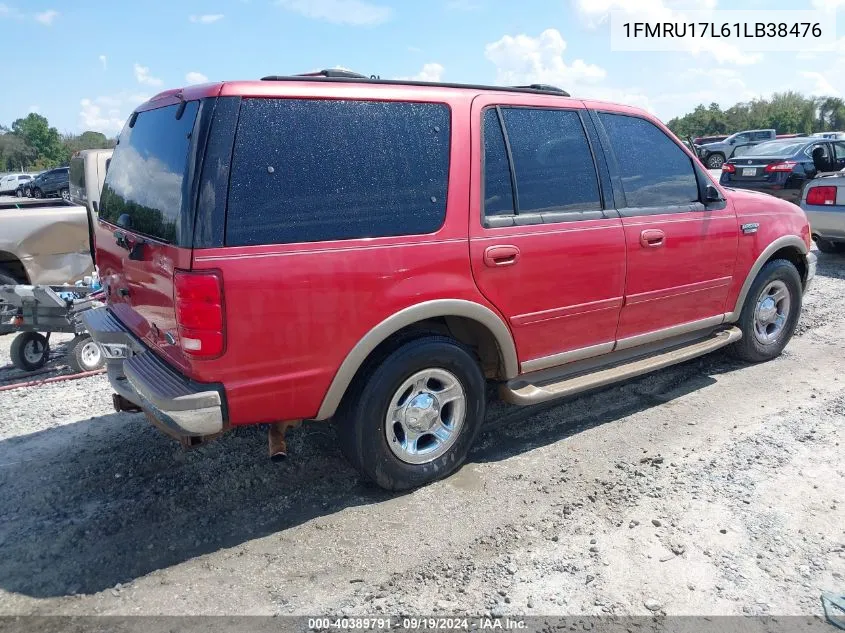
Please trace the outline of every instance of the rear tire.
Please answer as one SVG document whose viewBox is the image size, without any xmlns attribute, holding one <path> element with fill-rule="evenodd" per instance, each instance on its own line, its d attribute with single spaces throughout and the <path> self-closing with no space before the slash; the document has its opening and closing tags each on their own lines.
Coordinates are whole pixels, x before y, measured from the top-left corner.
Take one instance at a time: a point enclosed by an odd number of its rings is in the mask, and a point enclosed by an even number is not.
<svg viewBox="0 0 845 633">
<path fill-rule="evenodd" d="M 724 163 L 725 159 L 724 155 L 718 153 L 710 155 L 707 159 L 707 167 L 710 169 L 720 169 Z"/>
<path fill-rule="evenodd" d="M 23 190 L 21 189 L 16 189 L 15 194 L 16 197 L 18 198 L 22 198 L 23 196 Z"/>
<path fill-rule="evenodd" d="M 834 253 L 838 253 L 842 251 L 842 244 L 837 243 L 832 241 L 821 238 L 816 238 L 816 245 L 820 252 L 828 254 Z"/>
<path fill-rule="evenodd" d="M 62 188 L 59 193 L 61 198 L 66 201 L 70 201 L 70 198 L 69 189 L 65 188 Z"/>
<path fill-rule="evenodd" d="M 10 352 L 11 360 L 14 366 L 23 371 L 34 371 L 44 366 L 49 358 L 49 342 L 45 336 L 37 332 L 23 332 L 14 339 L 10 347 Z"/>
<path fill-rule="evenodd" d="M 71 346 L 67 353 L 67 361 L 68 365 L 74 373 L 80 373 L 93 371 L 103 367 L 105 360 L 102 352 L 99 347 L 93 340 L 90 335 L 85 334 L 77 337 L 72 341 Z"/>
<path fill-rule="evenodd" d="M 393 491 L 412 489 L 448 476 L 462 465 L 483 421 L 486 407 L 486 384 L 477 359 L 469 349 L 447 337 L 431 336 L 410 341 L 397 348 L 370 371 L 366 371 L 351 384 L 337 417 L 337 429 L 341 450 L 354 467 L 381 487 Z"/>
<path fill-rule="evenodd" d="M 731 345 L 729 349 L 735 356 L 745 361 L 755 363 L 764 362 L 779 356 L 793 335 L 800 314 L 802 302 L 802 287 L 800 275 L 794 264 L 786 260 L 773 260 L 764 265 L 750 288 L 737 325 L 743 331 L 743 338 Z"/>
</svg>

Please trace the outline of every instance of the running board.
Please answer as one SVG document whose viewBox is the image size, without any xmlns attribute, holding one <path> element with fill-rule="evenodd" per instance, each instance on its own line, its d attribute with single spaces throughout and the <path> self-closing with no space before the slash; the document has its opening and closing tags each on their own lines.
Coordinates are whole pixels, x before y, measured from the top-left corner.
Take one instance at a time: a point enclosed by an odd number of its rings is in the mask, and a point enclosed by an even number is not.
<svg viewBox="0 0 845 633">
<path fill-rule="evenodd" d="M 648 373 L 672 365 L 692 359 L 728 345 L 742 338 L 742 332 L 736 326 L 717 332 L 704 339 L 686 345 L 643 357 L 635 358 L 625 363 L 587 373 L 565 376 L 558 380 L 548 378 L 537 384 L 530 383 L 530 375 L 516 378 L 500 386 L 500 397 L 507 402 L 519 405 L 530 405 L 577 394 L 589 390 Z"/>
</svg>

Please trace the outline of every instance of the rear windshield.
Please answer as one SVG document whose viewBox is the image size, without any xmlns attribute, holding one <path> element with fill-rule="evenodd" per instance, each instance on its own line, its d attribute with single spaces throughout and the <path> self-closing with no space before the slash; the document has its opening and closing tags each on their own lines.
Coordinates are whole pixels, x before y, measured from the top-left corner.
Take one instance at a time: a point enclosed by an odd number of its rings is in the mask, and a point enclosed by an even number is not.
<svg viewBox="0 0 845 633">
<path fill-rule="evenodd" d="M 450 143 L 450 110 L 445 104 L 427 103 L 284 99 L 245 99 L 242 104 L 233 156 L 226 228 L 226 245 L 246 245 L 321 241 L 432 233 L 442 225 L 445 217 Z"/>
<path fill-rule="evenodd" d="M 133 127 L 124 128 L 111 160 L 100 201 L 100 218 L 129 230 L 169 242 L 178 242 L 183 201 L 187 199 L 185 176 L 191 134 L 198 109 L 198 101 L 187 102 L 181 117 L 177 119 L 179 104 L 139 113 Z"/>
<path fill-rule="evenodd" d="M 805 143 L 795 143 L 770 142 L 766 143 L 762 143 L 751 148 L 742 156 L 781 157 L 791 156 L 800 151 Z"/>
</svg>

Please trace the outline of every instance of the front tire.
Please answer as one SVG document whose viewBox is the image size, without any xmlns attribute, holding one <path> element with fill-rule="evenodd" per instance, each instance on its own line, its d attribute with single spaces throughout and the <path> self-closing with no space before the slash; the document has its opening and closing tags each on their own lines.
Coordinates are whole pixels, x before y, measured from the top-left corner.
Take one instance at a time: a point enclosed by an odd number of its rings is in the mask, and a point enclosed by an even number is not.
<svg viewBox="0 0 845 633">
<path fill-rule="evenodd" d="M 795 266 L 787 260 L 773 260 L 764 265 L 750 288 L 737 325 L 743 331 L 743 338 L 732 345 L 730 349 L 735 356 L 748 362 L 757 363 L 767 361 L 779 356 L 793 335 L 800 314 L 802 302 L 802 285 L 800 276 Z"/>
<path fill-rule="evenodd" d="M 16 197 L 18 198 L 22 198 L 23 196 L 23 190 L 21 189 L 16 189 L 15 194 Z"/>
<path fill-rule="evenodd" d="M 725 161 L 725 157 L 719 153 L 715 153 L 707 158 L 707 167 L 710 169 L 721 169 Z"/>
<path fill-rule="evenodd" d="M 42 199 L 44 196 L 43 192 L 38 188 L 33 189 L 33 197 L 37 199 Z"/>
<path fill-rule="evenodd" d="M 406 342 L 353 382 L 339 412 L 337 424 L 341 449 L 347 458 L 363 475 L 383 488 L 394 491 L 411 489 L 448 476 L 462 465 L 483 421 L 486 407 L 486 384 L 477 359 L 470 349 L 451 339 L 440 336 L 430 336 Z"/>
</svg>

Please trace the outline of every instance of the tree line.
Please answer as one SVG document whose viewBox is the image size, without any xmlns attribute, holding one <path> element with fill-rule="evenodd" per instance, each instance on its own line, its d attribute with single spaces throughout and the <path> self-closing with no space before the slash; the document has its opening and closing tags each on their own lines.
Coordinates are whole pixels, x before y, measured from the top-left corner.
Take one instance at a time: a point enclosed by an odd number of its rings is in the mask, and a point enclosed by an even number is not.
<svg viewBox="0 0 845 633">
<path fill-rule="evenodd" d="M 845 131 L 845 100 L 835 97 L 807 97 L 795 92 L 788 91 L 783 93 L 774 93 L 770 99 L 761 98 L 737 104 L 723 111 L 716 102 L 706 106 L 702 104 L 696 107 L 693 112 L 671 119 L 666 125 L 681 138 L 691 136 L 728 134 L 749 129 L 774 129 L 780 134 L 802 133 L 807 134 L 828 131 Z"/>
<path fill-rule="evenodd" d="M 86 131 L 79 135 L 69 134 L 60 134 L 55 127 L 51 127 L 45 117 L 36 113 L 30 113 L 26 117 L 15 120 L 10 128 L 0 125 L 0 172 L 19 171 L 40 171 L 55 167 L 68 165 L 72 155 L 79 150 L 90 149 L 113 148 L 117 139 L 110 139 L 100 132 Z"/>
</svg>

